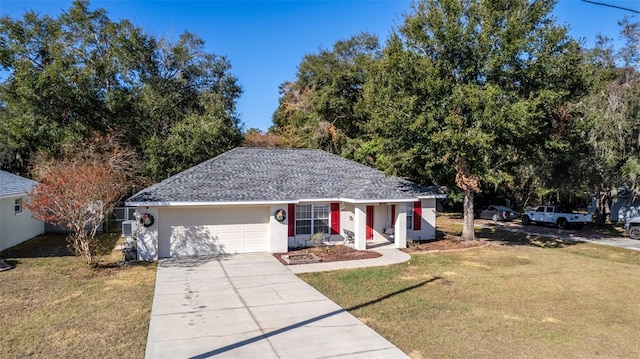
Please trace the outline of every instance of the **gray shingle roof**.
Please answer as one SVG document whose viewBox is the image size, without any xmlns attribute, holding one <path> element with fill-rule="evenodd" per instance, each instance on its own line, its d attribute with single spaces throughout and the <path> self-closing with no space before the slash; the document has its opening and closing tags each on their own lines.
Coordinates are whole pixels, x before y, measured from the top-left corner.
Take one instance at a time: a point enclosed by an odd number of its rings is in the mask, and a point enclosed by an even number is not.
<svg viewBox="0 0 640 359">
<path fill-rule="evenodd" d="M 397 177 L 387 176 L 382 172 L 321 150 L 258 148 L 247 148 L 239 147 L 231 150 L 180 173 L 141 191 L 127 200 L 127 205 L 148 205 L 172 202 L 289 202 L 305 199 L 343 199 L 356 201 L 377 200 L 408 200 L 420 197 L 444 197 L 437 187 L 425 187 Z"/>
<path fill-rule="evenodd" d="M 5 171 L 0 170 L 0 197 L 3 197 L 15 195 L 21 195 L 26 193 L 32 189 L 37 182 Z"/>
</svg>

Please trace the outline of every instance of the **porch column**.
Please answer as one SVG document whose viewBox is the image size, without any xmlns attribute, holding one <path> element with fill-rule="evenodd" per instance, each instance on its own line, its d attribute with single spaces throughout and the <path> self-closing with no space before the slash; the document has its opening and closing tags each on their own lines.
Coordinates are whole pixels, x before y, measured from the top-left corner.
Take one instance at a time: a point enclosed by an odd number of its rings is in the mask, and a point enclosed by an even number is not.
<svg viewBox="0 0 640 359">
<path fill-rule="evenodd" d="M 355 249 L 360 250 L 366 250 L 366 205 L 361 204 L 357 204 L 354 208 L 354 245 Z"/>
<path fill-rule="evenodd" d="M 407 244 L 407 238 L 406 207 L 406 203 L 396 203 L 396 216 L 394 230 L 394 240 L 395 248 L 401 249 L 402 248 L 406 248 Z"/>
</svg>

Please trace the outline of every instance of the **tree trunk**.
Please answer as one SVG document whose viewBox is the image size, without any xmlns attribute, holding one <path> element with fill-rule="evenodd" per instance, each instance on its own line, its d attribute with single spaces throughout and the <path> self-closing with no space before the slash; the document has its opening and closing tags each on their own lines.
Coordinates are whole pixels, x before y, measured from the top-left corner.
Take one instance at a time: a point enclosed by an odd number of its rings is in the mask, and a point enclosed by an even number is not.
<svg viewBox="0 0 640 359">
<path fill-rule="evenodd" d="M 595 216 L 595 224 L 600 226 L 606 224 L 608 220 L 608 215 L 610 211 L 610 203 L 611 199 L 610 192 L 612 191 L 606 190 L 606 191 L 602 190 L 596 194 L 596 207 L 594 212 Z"/>
<path fill-rule="evenodd" d="M 475 240 L 474 221 L 474 191 L 470 189 L 465 190 L 463 210 L 463 214 L 464 218 L 463 225 L 462 240 L 467 241 L 471 241 Z"/>
</svg>

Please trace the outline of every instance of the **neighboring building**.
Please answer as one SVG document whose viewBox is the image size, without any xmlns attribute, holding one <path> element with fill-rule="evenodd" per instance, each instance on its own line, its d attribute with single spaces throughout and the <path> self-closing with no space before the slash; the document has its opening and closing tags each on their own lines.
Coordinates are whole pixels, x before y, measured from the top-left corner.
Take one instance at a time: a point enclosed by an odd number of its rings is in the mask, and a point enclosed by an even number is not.
<svg viewBox="0 0 640 359">
<path fill-rule="evenodd" d="M 27 192 L 30 191 L 37 182 L 0 170 L 0 251 L 13 246 L 44 232 L 44 222 L 32 218 L 31 212 L 23 206 L 29 198 Z"/>
<path fill-rule="evenodd" d="M 367 240 L 387 238 L 392 231 L 396 248 L 405 248 L 407 239 L 435 239 L 436 199 L 445 197 L 437 187 L 426 187 L 397 177 L 387 176 L 382 172 L 321 150 L 291 149 L 235 148 L 139 192 L 126 201 L 126 206 L 136 206 L 138 212 L 146 221 L 146 228 L 139 224 L 138 243 L 139 259 L 148 260 L 166 257 L 207 255 L 220 253 L 285 252 L 290 248 L 307 245 L 312 234 L 322 232 L 328 241 L 344 241 L 346 233 L 353 233 L 354 246 L 358 249 L 366 249 Z"/>
<path fill-rule="evenodd" d="M 634 217 L 640 215 L 640 200 L 636 199 L 632 199 L 631 196 L 619 196 L 613 199 L 611 207 L 610 220 L 614 222 L 618 221 L 623 222 L 628 218 Z"/>
</svg>

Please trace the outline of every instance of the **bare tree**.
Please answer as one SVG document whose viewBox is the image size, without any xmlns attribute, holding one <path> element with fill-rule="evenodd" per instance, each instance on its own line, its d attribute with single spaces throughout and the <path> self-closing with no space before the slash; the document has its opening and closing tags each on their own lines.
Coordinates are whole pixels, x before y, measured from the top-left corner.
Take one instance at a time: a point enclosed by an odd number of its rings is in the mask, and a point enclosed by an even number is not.
<svg viewBox="0 0 640 359">
<path fill-rule="evenodd" d="M 118 136 L 112 135 L 107 137 L 94 136 L 88 141 L 66 149 L 66 156 L 62 159 L 46 159 L 40 156 L 34 169 L 35 178 L 41 182 L 30 192 L 32 200 L 24 206 L 32 211 L 35 218 L 66 228 L 70 230 L 68 241 L 70 248 L 88 264 L 94 264 L 96 259 L 95 253 L 99 243 L 96 234 L 104 220 L 106 214 L 111 213 L 119 201 L 138 183 L 136 153 L 119 143 Z"/>
</svg>

